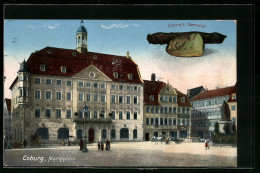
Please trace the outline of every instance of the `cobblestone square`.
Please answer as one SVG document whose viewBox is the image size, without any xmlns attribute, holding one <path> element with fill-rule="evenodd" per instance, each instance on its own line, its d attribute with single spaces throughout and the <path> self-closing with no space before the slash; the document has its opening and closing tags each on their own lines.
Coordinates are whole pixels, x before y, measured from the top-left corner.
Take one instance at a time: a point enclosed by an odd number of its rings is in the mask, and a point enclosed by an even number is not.
<svg viewBox="0 0 260 173">
<path fill-rule="evenodd" d="M 84 153 L 79 150 L 79 146 L 62 146 L 35 148 L 29 148 L 5 150 L 4 155 L 4 166 L 7 167 L 50 167 L 64 166 L 75 167 L 142 167 L 148 168 L 155 167 L 237 167 L 237 147 L 228 147 L 210 146 L 210 150 L 206 150 L 203 143 L 188 143 L 176 144 L 173 142 L 167 145 L 165 143 L 161 144 L 160 141 L 157 146 L 154 142 L 148 142 L 125 142 L 111 143 L 111 151 L 98 151 L 96 143 L 88 145 L 89 153 Z"/>
</svg>

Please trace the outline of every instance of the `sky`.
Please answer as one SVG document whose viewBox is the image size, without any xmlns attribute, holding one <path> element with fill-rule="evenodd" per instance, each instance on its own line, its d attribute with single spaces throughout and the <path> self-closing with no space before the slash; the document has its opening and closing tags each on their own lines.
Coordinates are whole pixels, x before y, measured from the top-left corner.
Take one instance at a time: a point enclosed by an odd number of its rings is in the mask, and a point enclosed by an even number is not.
<svg viewBox="0 0 260 173">
<path fill-rule="evenodd" d="M 131 58 L 138 64 L 141 75 L 144 80 L 151 80 L 151 73 L 155 73 L 157 78 L 172 85 L 173 87 L 186 94 L 188 89 L 194 88 L 200 86 L 204 86 L 205 88 L 212 89 L 235 85 L 237 80 L 236 57 L 236 21 L 232 20 L 136 20 L 84 20 L 84 25 L 88 32 L 88 51 L 115 55 L 126 56 L 126 52 L 129 51 Z M 4 98 L 11 98 L 11 92 L 9 88 L 16 77 L 21 62 L 28 59 L 31 53 L 44 48 L 48 46 L 53 47 L 71 49 L 76 49 L 76 32 L 81 20 L 4 20 L 4 74 L 6 78 L 4 85 Z M 206 44 L 204 55 L 200 57 L 183 58 L 170 55 L 165 51 L 167 44 L 161 45 L 149 44 L 146 39 L 148 34 L 152 34 L 158 32 L 189 32 L 191 31 L 197 31 L 210 33 L 217 32 L 227 36 L 222 44 Z"/>
</svg>

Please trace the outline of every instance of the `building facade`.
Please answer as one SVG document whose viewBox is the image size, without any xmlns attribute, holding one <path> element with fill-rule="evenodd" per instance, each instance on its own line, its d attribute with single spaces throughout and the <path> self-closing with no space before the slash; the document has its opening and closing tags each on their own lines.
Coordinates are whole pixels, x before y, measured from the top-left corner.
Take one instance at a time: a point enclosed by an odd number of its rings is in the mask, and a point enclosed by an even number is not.
<svg viewBox="0 0 260 173">
<path fill-rule="evenodd" d="M 231 123 L 237 124 L 237 116 L 236 85 L 229 87 L 216 89 L 214 90 L 207 90 L 200 94 L 194 97 L 191 101 L 192 105 L 193 105 L 191 118 L 192 116 L 192 137 L 198 137 L 203 138 L 212 139 L 214 134 L 214 126 L 217 121 L 219 124 L 219 128 L 220 132 L 224 132 L 223 128 L 225 123 L 233 124 Z"/>
<path fill-rule="evenodd" d="M 145 120 L 144 133 L 146 141 L 150 140 L 154 136 L 161 136 L 179 138 L 186 138 L 190 136 L 190 125 L 191 125 L 190 121 L 191 105 L 186 95 L 185 95 L 174 88 L 170 85 L 160 81 L 155 81 L 155 74 L 152 74 L 152 78 L 151 81 L 144 80 L 144 114 Z"/>
<path fill-rule="evenodd" d="M 11 141 L 11 136 L 12 138 L 11 131 L 11 121 L 12 117 L 11 110 L 11 99 L 9 99 L 5 98 L 4 102 L 3 111 L 3 130 L 4 140 L 7 142 Z"/>
<path fill-rule="evenodd" d="M 87 29 L 81 24 L 77 31 L 76 38 L 76 49 L 66 49 L 51 47 L 47 47 L 31 54 L 28 60 L 22 63 L 17 77 L 14 81 L 10 88 L 12 92 L 12 111 L 14 116 L 12 124 L 13 138 L 13 142 L 21 142 L 25 139 L 30 139 L 30 136 L 36 133 L 41 136 L 42 143 L 59 143 L 63 140 L 73 140 L 80 139 L 85 133 L 90 143 L 108 139 L 112 141 L 139 141 L 143 140 L 143 100 L 144 84 L 139 72 L 138 66 L 132 59 L 127 51 L 126 56 L 121 56 L 111 55 L 93 52 L 89 52 L 87 48 Z M 86 104 L 88 108 L 87 113 L 82 109 Z M 85 126 L 84 121 L 85 115 L 86 117 Z"/>
</svg>

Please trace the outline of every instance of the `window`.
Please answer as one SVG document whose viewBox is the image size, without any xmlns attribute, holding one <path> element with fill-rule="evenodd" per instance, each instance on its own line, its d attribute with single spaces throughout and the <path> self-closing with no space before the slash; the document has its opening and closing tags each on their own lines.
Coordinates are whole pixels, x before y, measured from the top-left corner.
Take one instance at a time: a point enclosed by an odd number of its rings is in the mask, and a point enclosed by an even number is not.
<svg viewBox="0 0 260 173">
<path fill-rule="evenodd" d="M 122 120 L 123 118 L 123 112 L 121 111 L 119 111 L 119 119 Z"/>
<path fill-rule="evenodd" d="M 83 82 L 79 82 L 78 85 L 79 87 L 83 87 Z"/>
<path fill-rule="evenodd" d="M 181 119 L 178 119 L 178 125 L 181 125 Z"/>
<path fill-rule="evenodd" d="M 116 133 L 115 129 L 111 129 L 111 139 L 115 139 L 116 137 Z"/>
<path fill-rule="evenodd" d="M 41 91 L 39 90 L 35 90 L 35 97 L 36 99 L 40 99 L 41 97 Z"/>
<path fill-rule="evenodd" d="M 182 103 L 186 102 L 185 101 L 185 97 L 182 97 L 181 100 Z"/>
<path fill-rule="evenodd" d="M 174 118 L 173 121 L 173 125 L 176 125 L 176 118 Z"/>
<path fill-rule="evenodd" d="M 154 101 L 154 96 L 152 94 L 150 97 L 150 101 Z"/>
<path fill-rule="evenodd" d="M 41 83 L 41 79 L 39 78 L 35 78 L 35 82 L 36 84 L 40 84 Z"/>
<path fill-rule="evenodd" d="M 123 103 L 123 96 L 119 96 L 119 103 Z"/>
<path fill-rule="evenodd" d="M 159 113 L 159 106 L 156 106 L 156 113 Z"/>
<path fill-rule="evenodd" d="M 115 119 L 115 111 L 112 111 L 112 119 Z"/>
<path fill-rule="evenodd" d="M 137 112 L 134 112 L 134 119 L 137 120 Z"/>
<path fill-rule="evenodd" d="M 111 103 L 116 103 L 115 97 L 116 99 L 115 95 L 111 95 Z"/>
<path fill-rule="evenodd" d="M 155 125 L 159 125 L 159 119 L 157 118 L 155 118 Z"/>
<path fill-rule="evenodd" d="M 83 93 L 79 93 L 79 98 L 78 99 L 79 101 L 83 101 Z"/>
<path fill-rule="evenodd" d="M 151 125 L 154 125 L 154 118 L 151 118 Z"/>
<path fill-rule="evenodd" d="M 87 102 L 89 102 L 91 101 L 91 94 L 88 93 L 87 96 L 87 100 L 86 98 Z"/>
<path fill-rule="evenodd" d="M 61 70 L 62 73 L 66 73 L 66 68 L 67 67 L 63 66 L 62 65 Z"/>
<path fill-rule="evenodd" d="M 116 89 L 116 85 L 112 85 L 111 88 L 112 89 Z"/>
<path fill-rule="evenodd" d="M 234 105 L 232 105 L 231 108 L 231 110 L 236 110 L 236 106 Z"/>
<path fill-rule="evenodd" d="M 161 109 L 160 113 L 164 113 L 164 108 L 162 106 Z"/>
<path fill-rule="evenodd" d="M 132 80 L 133 78 L 133 74 L 129 73 L 128 75 L 128 79 Z"/>
<path fill-rule="evenodd" d="M 160 118 L 160 125 L 163 125 L 163 118 Z"/>
<path fill-rule="evenodd" d="M 146 118 L 146 125 L 149 125 L 149 118 Z"/>
<path fill-rule="evenodd" d="M 164 118 L 164 125 L 168 125 L 168 119 L 166 118 Z"/>
<path fill-rule="evenodd" d="M 57 100 L 61 100 L 61 92 L 56 92 L 56 98 Z"/>
<path fill-rule="evenodd" d="M 70 101 L 71 99 L 71 92 L 67 92 L 67 100 Z"/>
<path fill-rule="evenodd" d="M 46 65 L 42 64 L 41 63 L 40 68 L 41 71 L 45 71 L 45 66 Z"/>
<path fill-rule="evenodd" d="M 187 114 L 191 113 L 190 112 L 190 109 L 188 107 L 187 109 Z"/>
<path fill-rule="evenodd" d="M 168 96 L 165 96 L 165 102 L 168 102 Z"/>
<path fill-rule="evenodd" d="M 102 139 L 106 139 L 107 137 L 107 133 L 106 129 L 102 129 L 101 134 Z"/>
<path fill-rule="evenodd" d="M 50 79 L 46 79 L 46 84 L 48 84 L 48 85 L 52 83 L 52 80 Z"/>
<path fill-rule="evenodd" d="M 72 86 L 72 81 L 67 81 L 67 86 Z"/>
<path fill-rule="evenodd" d="M 95 77 L 95 73 L 94 72 L 90 72 L 89 75 L 92 79 L 93 78 Z"/>
<path fill-rule="evenodd" d="M 94 83 L 93 86 L 94 88 L 98 88 L 98 83 Z"/>
<path fill-rule="evenodd" d="M 182 119 L 182 125 L 185 125 L 185 119 Z"/>
<path fill-rule="evenodd" d="M 169 107 L 169 112 L 171 115 L 172 111 L 172 107 Z"/>
<path fill-rule="evenodd" d="M 50 118 L 51 114 L 51 109 L 46 109 L 46 117 L 49 118 Z"/>
<path fill-rule="evenodd" d="M 119 85 L 119 89 L 122 90 L 124 89 L 123 85 Z"/>
<path fill-rule="evenodd" d="M 138 103 L 138 99 L 137 96 L 134 96 L 134 104 L 137 104 Z"/>
<path fill-rule="evenodd" d="M 101 83 L 100 86 L 101 89 L 104 89 L 105 88 L 105 84 L 103 83 Z"/>
<path fill-rule="evenodd" d="M 151 113 L 154 113 L 154 106 L 151 106 Z"/>
<path fill-rule="evenodd" d="M 134 90 L 137 91 L 138 89 L 138 87 L 136 86 L 134 86 Z"/>
<path fill-rule="evenodd" d="M 178 107 L 178 113 L 181 113 L 181 109 L 182 108 Z"/>
<path fill-rule="evenodd" d="M 79 118 L 83 118 L 83 111 L 81 110 L 79 110 Z"/>
<path fill-rule="evenodd" d="M 69 108 L 67 111 L 67 118 L 71 118 L 71 110 Z"/>
<path fill-rule="evenodd" d="M 190 124 L 190 121 L 188 117 L 186 123 L 189 127 Z"/>
<path fill-rule="evenodd" d="M 233 116 L 232 121 L 235 125 L 236 123 L 236 118 L 234 117 Z"/>
<path fill-rule="evenodd" d="M 172 102 L 173 101 L 172 96 L 169 96 L 169 102 Z"/>
<path fill-rule="evenodd" d="M 35 109 L 35 117 L 38 118 L 40 117 L 40 109 Z"/>
<path fill-rule="evenodd" d="M 232 100 L 236 100 L 236 94 L 232 94 Z"/>
<path fill-rule="evenodd" d="M 101 95 L 101 102 L 104 103 L 106 102 L 106 95 Z"/>
<path fill-rule="evenodd" d="M 51 91 L 46 91 L 46 99 L 51 99 Z"/>
<path fill-rule="evenodd" d="M 164 101 L 164 97 L 162 96 L 160 96 L 160 101 Z"/>
<path fill-rule="evenodd" d="M 149 113 L 150 111 L 150 107 L 148 106 L 146 106 L 146 113 Z"/>
<path fill-rule="evenodd" d="M 98 102 L 98 94 L 94 94 L 94 102 Z"/>
<path fill-rule="evenodd" d="M 130 113 L 131 112 L 127 111 L 127 118 L 129 121 L 130 117 Z"/>
<path fill-rule="evenodd" d="M 91 111 L 89 110 L 88 109 L 86 114 L 87 118 L 91 118 Z"/>
<path fill-rule="evenodd" d="M 116 72 L 113 73 L 114 78 L 118 78 L 118 73 Z"/>
<path fill-rule="evenodd" d="M 131 86 L 128 85 L 127 88 L 127 90 L 131 90 Z"/>
<path fill-rule="evenodd" d="M 165 107 L 165 113 L 168 113 L 168 107 Z"/>
<path fill-rule="evenodd" d="M 94 113 L 94 118 L 97 119 L 98 117 L 98 111 L 95 110 Z"/>
<path fill-rule="evenodd" d="M 61 118 L 61 109 L 56 109 L 56 116 L 57 118 Z"/>
<path fill-rule="evenodd" d="M 185 108 L 182 108 L 182 113 L 185 114 Z"/>
<path fill-rule="evenodd" d="M 177 97 L 175 95 L 174 99 L 174 103 L 178 102 L 177 101 Z"/>
<path fill-rule="evenodd" d="M 86 87 L 89 88 L 91 87 L 91 83 L 87 82 L 86 83 Z"/>
<path fill-rule="evenodd" d="M 169 125 L 172 125 L 172 118 L 169 118 Z"/>
<path fill-rule="evenodd" d="M 62 83 L 62 81 L 61 80 L 57 80 L 56 83 L 56 85 L 61 85 Z"/>
<path fill-rule="evenodd" d="M 127 104 L 130 104 L 131 98 L 131 96 L 126 96 L 127 102 Z"/>
</svg>

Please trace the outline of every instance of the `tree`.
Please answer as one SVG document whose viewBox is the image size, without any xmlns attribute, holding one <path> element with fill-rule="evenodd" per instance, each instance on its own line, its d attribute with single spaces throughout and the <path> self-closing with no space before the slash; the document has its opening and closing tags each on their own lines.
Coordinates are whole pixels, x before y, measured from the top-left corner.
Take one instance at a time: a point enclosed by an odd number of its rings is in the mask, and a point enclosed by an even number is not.
<svg viewBox="0 0 260 173">
<path fill-rule="evenodd" d="M 223 129 L 226 135 L 229 135 L 230 131 L 230 127 L 229 123 L 225 123 Z"/>
<path fill-rule="evenodd" d="M 219 128 L 219 123 L 217 121 L 214 126 L 214 132 L 215 134 L 219 134 L 220 133 Z"/>
</svg>

